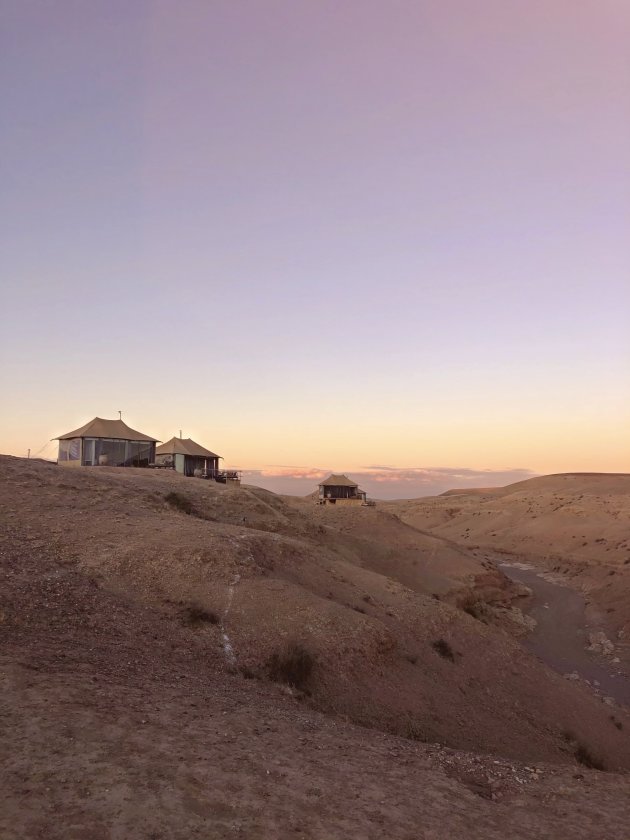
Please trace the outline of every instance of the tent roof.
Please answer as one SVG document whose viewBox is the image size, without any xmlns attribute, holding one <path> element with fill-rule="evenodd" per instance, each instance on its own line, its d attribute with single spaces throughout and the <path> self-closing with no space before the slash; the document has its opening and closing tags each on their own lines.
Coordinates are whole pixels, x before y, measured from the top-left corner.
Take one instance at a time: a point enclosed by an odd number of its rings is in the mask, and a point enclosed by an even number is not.
<svg viewBox="0 0 630 840">
<path fill-rule="evenodd" d="M 345 475 L 331 474 L 328 478 L 321 482 L 320 482 L 319 486 L 338 486 L 353 487 L 357 487 L 359 486 Z"/>
<path fill-rule="evenodd" d="M 158 442 L 157 440 L 140 432 L 133 430 L 120 419 L 110 420 L 96 417 L 78 429 L 55 438 L 57 440 L 66 440 L 76 438 L 86 438 L 86 437 L 115 439 L 131 441 L 141 441 Z"/>
<path fill-rule="evenodd" d="M 200 457 L 213 458 L 219 458 L 221 457 L 203 447 L 191 439 L 183 439 L 175 437 L 156 448 L 156 455 L 182 454 Z"/>
</svg>

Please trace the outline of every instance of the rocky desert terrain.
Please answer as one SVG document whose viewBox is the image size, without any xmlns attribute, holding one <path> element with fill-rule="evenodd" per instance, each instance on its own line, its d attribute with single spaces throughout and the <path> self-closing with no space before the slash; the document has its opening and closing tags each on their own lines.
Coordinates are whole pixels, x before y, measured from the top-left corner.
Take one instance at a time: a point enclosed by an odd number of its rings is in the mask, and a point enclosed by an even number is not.
<svg viewBox="0 0 630 840">
<path fill-rule="evenodd" d="M 232 488 L 154 470 L 78 469 L 4 456 L 0 458 L 0 627 L 2 666 L 2 784 L 0 788 L 0 838 L 7 838 L 355 838 L 600 838 L 625 835 L 629 814 L 630 716 L 623 704 L 609 704 L 581 680 L 566 679 L 522 644 L 530 626 L 523 611 L 530 589 L 506 576 L 499 563 L 505 556 L 527 558 L 581 590 L 618 635 L 627 620 L 607 577 L 623 590 L 630 569 L 620 543 L 630 487 L 612 492 L 628 477 L 602 477 L 598 489 L 586 490 L 586 479 L 558 477 L 521 489 L 382 504 L 374 508 L 326 508 L 252 487 Z M 555 524 L 580 520 L 582 548 L 556 535 Z M 571 521 L 558 502 L 583 512 Z"/>
</svg>

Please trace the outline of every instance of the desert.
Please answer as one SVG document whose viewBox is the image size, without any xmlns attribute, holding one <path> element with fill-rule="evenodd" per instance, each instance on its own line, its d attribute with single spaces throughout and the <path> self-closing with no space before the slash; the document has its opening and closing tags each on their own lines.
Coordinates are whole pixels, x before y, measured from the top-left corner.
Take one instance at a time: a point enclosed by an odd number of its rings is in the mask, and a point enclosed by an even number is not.
<svg viewBox="0 0 630 840">
<path fill-rule="evenodd" d="M 216 0 L 3 0 L 0 228 L 0 840 L 630 840 L 630 285 L 628 281 L 630 2 L 558 1 Z"/>
<path fill-rule="evenodd" d="M 1 820 L 2 838 L 170 837 L 609 837 L 626 831 L 630 730 L 627 705 L 604 693 L 589 680 L 554 669 L 529 648 L 531 588 L 503 573 L 506 558 L 564 583 L 587 600 L 588 619 L 614 646 L 585 655 L 628 679 L 627 616 L 621 607 L 628 582 L 623 526 L 630 499 L 629 476 L 562 476 L 537 479 L 501 491 L 425 498 L 350 508 L 318 506 L 312 497 L 282 497 L 253 486 L 230 487 L 156 470 L 105 467 L 69 470 L 42 461 L 1 457 L 2 546 L 3 774 Z M 577 529 L 583 546 L 571 541 Z"/>
</svg>

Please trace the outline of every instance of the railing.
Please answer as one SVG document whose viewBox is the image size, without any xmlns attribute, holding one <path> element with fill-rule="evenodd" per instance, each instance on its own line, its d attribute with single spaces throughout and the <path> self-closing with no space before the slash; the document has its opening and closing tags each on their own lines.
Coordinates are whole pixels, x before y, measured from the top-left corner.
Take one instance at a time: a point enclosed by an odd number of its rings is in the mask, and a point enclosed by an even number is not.
<svg viewBox="0 0 630 840">
<path fill-rule="evenodd" d="M 188 474 L 191 477 L 201 478 L 207 480 L 213 480 L 219 483 L 227 484 L 228 483 L 241 483 L 242 471 L 238 470 L 224 469 L 210 469 L 204 470 L 200 469 L 196 469 L 192 475 Z M 161 469 L 175 470 L 175 464 L 173 460 L 164 460 L 150 465 L 152 468 Z"/>
<path fill-rule="evenodd" d="M 357 493 L 356 495 L 348 496 L 335 496 L 331 495 L 321 496 L 321 495 L 317 497 L 317 503 L 321 505 L 349 502 L 360 502 L 361 505 L 366 506 L 375 506 L 376 502 L 372 499 L 368 499 L 364 493 Z"/>
<path fill-rule="evenodd" d="M 217 482 L 226 484 L 229 482 L 241 483 L 241 471 L 235 470 L 216 470 L 213 469 L 209 470 L 204 470 L 199 477 L 208 480 L 213 480 Z"/>
</svg>

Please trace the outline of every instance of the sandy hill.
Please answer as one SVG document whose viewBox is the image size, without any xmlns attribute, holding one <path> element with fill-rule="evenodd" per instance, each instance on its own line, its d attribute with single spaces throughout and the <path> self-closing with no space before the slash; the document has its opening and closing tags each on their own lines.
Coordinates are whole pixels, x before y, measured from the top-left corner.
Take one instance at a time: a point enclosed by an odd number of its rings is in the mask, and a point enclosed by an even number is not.
<svg viewBox="0 0 630 840">
<path fill-rule="evenodd" d="M 2 456 L 0 492 L 3 581 L 1 611 L 6 766 L 1 795 L 0 837 L 177 837 L 210 836 L 416 837 L 420 822 L 429 836 L 506 837 L 550 837 L 569 826 L 576 838 L 621 825 L 623 777 L 586 770 L 574 761 L 576 745 L 611 769 L 630 767 L 630 719 L 617 709 L 614 717 L 593 695 L 546 669 L 506 634 L 465 614 L 433 590 L 465 587 L 486 567 L 448 538 L 431 536 L 379 509 L 328 512 L 254 488 L 227 488 L 158 471 L 98 469 L 75 471 Z"/>
<path fill-rule="evenodd" d="M 502 487 L 480 488 L 466 488 L 452 489 L 445 492 L 440 496 L 462 495 L 507 496 L 522 492 L 531 493 L 567 492 L 582 493 L 602 493 L 614 495 L 627 495 L 630 482 L 630 474 L 622 473 L 565 473 L 546 475 L 524 480 Z"/>
<path fill-rule="evenodd" d="M 446 491 L 439 495 L 443 496 L 464 495 L 492 495 L 501 494 L 504 488 L 490 487 L 492 488 L 454 488 Z"/>
</svg>

